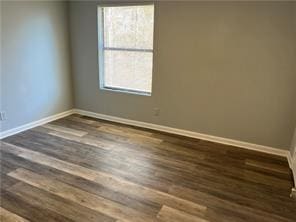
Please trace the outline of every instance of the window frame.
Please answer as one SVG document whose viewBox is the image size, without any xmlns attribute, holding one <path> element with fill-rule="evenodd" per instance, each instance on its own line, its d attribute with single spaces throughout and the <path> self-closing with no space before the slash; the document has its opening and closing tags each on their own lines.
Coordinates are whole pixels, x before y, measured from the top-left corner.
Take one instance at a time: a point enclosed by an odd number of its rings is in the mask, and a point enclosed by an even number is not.
<svg viewBox="0 0 296 222">
<path fill-rule="evenodd" d="M 99 86 L 100 90 L 104 90 L 108 91 L 125 93 L 137 95 L 151 96 L 153 87 L 154 59 L 155 52 L 154 50 L 155 38 L 154 40 L 155 34 L 155 2 L 142 2 L 140 3 L 115 3 L 101 4 L 97 6 L 97 18 L 98 48 L 98 54 Z M 109 7 L 114 7 L 137 6 L 146 6 L 148 5 L 153 6 L 154 10 L 153 17 L 153 37 L 152 35 L 153 40 L 152 49 L 140 49 L 126 48 L 106 47 L 104 46 L 105 42 L 104 35 L 104 8 Z M 125 51 L 131 51 L 136 52 L 134 51 L 145 52 L 152 52 L 152 62 L 151 90 L 150 92 L 123 88 L 106 86 L 105 83 L 105 77 L 104 59 L 105 61 L 104 54 L 104 50 L 108 50 Z"/>
</svg>

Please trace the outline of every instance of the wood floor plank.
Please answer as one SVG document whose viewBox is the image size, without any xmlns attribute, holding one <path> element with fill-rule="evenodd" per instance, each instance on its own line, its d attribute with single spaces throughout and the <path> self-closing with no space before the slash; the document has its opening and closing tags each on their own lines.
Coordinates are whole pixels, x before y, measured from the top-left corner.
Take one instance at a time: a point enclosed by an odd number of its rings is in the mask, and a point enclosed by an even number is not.
<svg viewBox="0 0 296 222">
<path fill-rule="evenodd" d="M 2 222 L 29 222 L 29 220 L 23 218 L 5 209 L 1 207 L 0 208 L 0 218 Z"/>
<path fill-rule="evenodd" d="M 53 124 L 77 130 L 84 131 L 88 133 L 87 135 L 91 136 L 98 139 L 102 139 L 109 140 L 115 142 L 127 142 L 128 138 L 124 137 L 124 136 L 112 134 L 110 133 L 106 133 L 102 131 L 98 131 L 98 126 L 102 126 L 103 125 L 102 123 L 98 123 L 99 125 L 95 127 L 92 125 L 84 123 L 81 123 L 77 124 L 77 122 L 69 119 L 60 119 L 56 121 Z"/>
<path fill-rule="evenodd" d="M 19 180 L 43 190 L 52 193 L 65 199 L 70 200 L 90 209 L 103 213 L 113 218 L 122 220 L 123 221 L 141 222 L 145 222 L 153 221 L 149 216 L 117 203 L 89 193 L 55 180 L 51 180 L 42 176 L 21 168 L 9 173 L 8 175 Z"/>
<path fill-rule="evenodd" d="M 129 163 L 134 164 L 151 167 L 156 164 L 162 164 L 168 167 L 172 167 L 179 169 L 191 171 L 198 166 L 196 164 L 187 162 L 184 160 L 173 159 L 168 157 L 150 153 L 146 154 L 142 152 L 135 155 L 135 152 L 129 152 L 131 153 L 124 152 L 118 148 L 115 144 L 107 141 L 97 140 L 87 137 L 79 137 L 64 133 L 56 132 L 52 131 L 47 133 L 48 134 L 84 144 L 90 145 L 100 148 L 98 149 L 103 149 L 107 150 L 112 151 L 113 158 L 117 157 L 122 159 L 120 161 Z M 195 158 L 197 157 L 195 154 Z"/>
<path fill-rule="evenodd" d="M 255 150 L 249 150 L 241 148 L 242 149 L 236 149 L 238 148 L 234 147 L 232 149 L 227 151 L 226 154 L 228 156 L 231 158 L 239 159 L 244 161 L 247 159 L 251 159 L 259 161 L 266 162 L 279 165 L 280 166 L 284 167 L 289 170 L 289 166 L 286 158 L 282 156 L 279 156 L 266 153 L 254 151 Z"/>
<path fill-rule="evenodd" d="M 95 127 L 105 126 L 108 127 L 115 129 L 120 129 L 118 130 L 130 133 L 134 133 L 146 136 L 153 136 L 153 133 L 146 130 L 146 129 L 129 125 L 121 124 L 119 123 L 115 124 L 114 122 L 106 121 L 107 120 L 103 121 L 102 120 L 98 121 L 98 119 L 88 117 L 79 115 L 81 116 L 69 116 L 65 119 L 68 119 L 80 122 L 86 123 Z"/>
<path fill-rule="evenodd" d="M 176 160 L 176 162 L 181 161 L 185 161 L 188 163 L 190 160 L 194 162 L 194 160 L 199 159 L 204 159 L 204 154 L 197 155 L 197 151 L 189 150 L 181 151 L 183 150 L 178 147 L 172 149 L 168 149 L 171 147 L 165 145 L 161 145 L 161 149 L 150 146 L 148 147 L 132 146 L 128 143 L 120 143 L 104 139 L 99 139 L 95 137 L 88 135 L 82 138 L 67 134 L 53 131 L 48 134 L 62 138 L 78 142 L 85 144 L 92 145 L 104 149 L 111 150 L 122 155 L 123 153 L 126 155 L 128 150 L 133 155 L 147 156 L 150 158 L 159 159 L 163 158 L 167 159 L 168 154 L 172 160 L 172 161 Z M 183 167 L 186 167 L 186 164 L 183 164 Z"/>
<path fill-rule="evenodd" d="M 272 184 L 272 185 L 276 185 L 279 188 L 283 188 L 281 189 L 288 190 L 291 186 L 291 182 L 289 181 L 267 175 L 263 175 L 262 173 L 255 172 L 248 170 L 244 170 L 244 176 L 246 180 L 254 182 L 254 183 L 258 183 L 263 184 L 268 186 Z"/>
<path fill-rule="evenodd" d="M 4 139 L 0 144 L 1 150 L 1 206 L 11 212 L 33 222 L 61 221 L 65 222 L 82 221 L 141 221 L 187 221 L 204 220 L 214 222 L 289 222 L 296 221 L 296 203 L 289 196 L 292 185 L 291 174 L 286 158 L 207 141 L 164 133 L 153 130 L 77 115 L 71 115 L 48 124 L 31 129 Z"/>
<path fill-rule="evenodd" d="M 157 218 L 164 222 L 181 222 L 179 221 L 186 222 L 210 222 L 197 216 L 191 215 L 182 211 L 174 209 L 165 205 L 161 208 L 161 209 L 157 216 Z"/>
<path fill-rule="evenodd" d="M 73 175 L 51 167 L 32 162 L 23 158 L 7 152 L 2 151 L 5 162 L 9 162 L 15 169 L 19 168 L 23 168 L 44 176 L 50 178 L 58 180 L 75 187 L 93 194 L 101 196 L 106 199 L 108 199 L 122 204 L 141 212 L 148 214 L 156 215 L 160 209 L 160 205 L 142 198 L 137 198 L 126 195 L 122 193 L 116 192 L 109 188 L 101 185 L 92 181 Z M 5 176 L 16 181 L 18 181 L 6 175 Z"/>
<path fill-rule="evenodd" d="M 232 217 L 238 217 L 233 221 L 240 221 L 239 218 L 248 218 L 250 221 L 263 222 L 289 221 L 293 221 L 288 219 L 283 216 L 289 215 L 290 218 L 296 218 L 294 211 L 291 207 L 295 205 L 295 203 L 291 202 L 290 209 L 289 211 L 286 211 L 288 205 L 281 207 L 283 217 L 273 213 L 273 207 L 280 207 L 278 206 L 272 206 L 264 205 L 260 208 L 259 206 L 251 208 L 249 204 L 250 200 L 245 199 L 244 202 L 239 202 L 227 200 L 208 193 L 177 186 L 172 186 L 170 189 L 170 193 L 188 200 L 194 201 L 197 200 L 208 206 L 213 209 L 218 209 L 224 211 L 232 212 Z M 209 208 L 205 215 L 211 218 L 210 211 Z M 251 210 L 252 214 L 248 215 Z M 266 212 L 267 208 L 269 208 L 268 212 Z"/>
<path fill-rule="evenodd" d="M 178 209 L 194 213 L 206 210 L 206 207 L 201 205 L 184 200 L 160 191 L 149 188 L 133 183 L 103 172 L 96 171 L 69 163 L 34 151 L 30 151 L 16 146 L 9 145 L 8 151 L 12 152 L 19 156 L 27 159 L 34 162 L 55 168 L 74 175 L 90 180 L 107 187 L 111 189 L 116 192 L 120 192 L 133 197 L 146 199 L 150 201 L 158 203 L 162 205 L 165 204 L 169 206 L 175 207 Z"/>
<path fill-rule="evenodd" d="M 49 135 L 57 136 L 58 137 L 73 141 L 89 145 L 94 146 L 101 149 L 107 150 L 111 150 L 113 147 L 111 143 L 109 143 L 97 140 L 90 138 L 84 137 L 80 137 L 66 133 L 53 131 L 48 132 Z"/>
<path fill-rule="evenodd" d="M 1 162 L 1 174 L 6 174 L 14 170 L 15 170 L 14 166 L 13 166 L 5 161 L 3 159 Z"/>
<path fill-rule="evenodd" d="M 79 123 L 84 123 L 90 125 L 94 125 L 94 127 L 98 127 L 101 126 L 101 123 L 96 122 L 98 121 L 82 118 L 81 119 L 81 115 L 75 114 L 73 115 L 68 116 L 64 119 L 69 119 L 75 121 Z M 99 124 L 94 124 L 97 123 Z"/>
<path fill-rule="evenodd" d="M 80 137 L 85 135 L 88 133 L 80 130 L 77 130 L 65 127 L 59 126 L 52 124 L 46 124 L 42 126 L 45 128 L 50 129 L 51 129 L 59 132 L 71 134 L 75 136 L 80 136 Z"/>
<path fill-rule="evenodd" d="M 228 187 L 230 184 L 228 183 L 230 182 L 226 183 Z M 208 183 L 208 182 L 207 181 L 207 183 Z"/>
<path fill-rule="evenodd" d="M 57 213 L 69 218 L 74 221 L 81 222 L 95 222 L 99 221 L 106 222 L 114 222 L 114 219 L 96 211 L 91 210 L 76 203 L 59 197 L 48 192 L 44 192 L 43 190 L 39 189 L 24 183 L 18 183 L 8 189 L 11 193 L 16 194 L 20 198 L 30 203 L 31 205 L 39 207 L 43 207 Z"/>
<path fill-rule="evenodd" d="M 127 162 L 131 162 L 132 164 L 137 163 L 141 163 L 140 165 L 147 163 L 151 167 L 151 163 L 156 164 L 162 164 L 168 167 L 173 165 L 179 169 L 192 171 L 192 168 L 194 168 L 197 166 L 193 163 L 188 162 L 189 155 L 185 160 L 185 158 L 181 160 L 179 155 L 178 149 L 169 150 L 165 149 L 166 154 L 168 155 L 170 151 L 172 152 L 169 158 L 164 155 L 159 155 L 159 153 L 153 153 L 141 150 L 138 152 L 134 152 L 137 150 L 133 150 L 127 147 L 127 145 L 121 145 L 119 146 L 109 141 L 99 140 L 93 139 L 87 136 L 81 137 L 74 136 L 69 134 L 52 131 L 47 133 L 52 135 L 73 141 L 75 141 L 83 144 L 92 145 L 100 149 L 104 149 L 112 151 L 112 157 L 120 156 L 125 159 L 119 160 L 123 163 Z M 190 156 L 190 159 L 203 158 L 195 153 Z M 173 153 L 175 151 L 176 155 Z M 186 153 L 188 154 L 188 150 Z M 184 151 L 183 154 L 184 156 Z M 135 161 L 138 160 L 140 161 Z"/>
<path fill-rule="evenodd" d="M 49 143 L 45 142 L 41 144 L 34 142 L 26 141 L 18 136 L 18 141 L 13 140 L 12 142 L 27 149 L 32 150 L 39 151 L 43 153 L 74 164 L 87 167 L 92 169 L 106 172 L 117 176 L 152 188 L 161 190 L 166 192 L 168 185 L 169 181 L 161 181 L 154 177 L 155 169 L 151 169 L 140 167 L 134 167 L 130 164 L 126 162 L 120 161 L 113 158 L 113 155 L 101 149 L 99 150 L 89 146 L 67 141 L 57 138 L 52 138 L 44 137 L 44 139 L 49 140 L 49 139 L 54 140 Z M 60 144 L 56 145 L 59 140 L 61 140 Z M 79 147 L 83 146 L 83 149 L 79 148 Z"/>
<path fill-rule="evenodd" d="M 1 177 L 0 183 L 0 187 L 3 189 L 5 189 L 12 186 L 17 183 L 19 182 L 13 178 L 8 176 L 5 174 L 1 172 L 1 174 L 0 179 Z"/>
<path fill-rule="evenodd" d="M 272 171 L 279 173 L 285 174 L 289 174 L 289 171 L 287 171 L 287 168 L 282 166 L 278 164 L 274 164 L 266 162 L 250 159 L 246 159 L 245 162 L 245 164 L 251 166 L 267 170 Z"/>
<path fill-rule="evenodd" d="M 144 135 L 141 133 L 136 132 L 138 131 L 131 132 L 130 130 L 128 131 L 124 129 L 112 126 L 113 125 L 109 126 L 104 125 L 97 128 L 99 131 L 103 131 L 104 132 L 113 134 L 122 136 L 127 137 L 131 140 L 129 141 L 142 141 L 154 143 L 158 144 L 162 142 L 162 140 L 157 138 L 154 138 L 149 135 L 149 136 Z"/>
<path fill-rule="evenodd" d="M 233 184 L 232 183 L 232 181 L 230 181 L 228 182 L 226 181 L 224 182 L 228 185 L 225 187 L 229 187 L 229 185 Z M 218 177 L 218 179 L 217 177 L 218 181 L 222 179 Z M 206 175 L 199 175 L 203 177 Z M 208 182 L 210 181 L 206 181 L 204 182 Z M 230 184 L 228 183 L 230 182 Z M 174 174 L 174 176 L 175 176 L 175 175 Z"/>
<path fill-rule="evenodd" d="M 31 204 L 31 201 L 26 201 L 20 198 L 15 194 L 5 190 L 1 190 L 1 206 L 6 209 L 22 217 L 27 219 L 32 222 L 39 222 L 43 221 L 50 222 L 73 222 L 73 220 L 69 219 L 69 218 L 56 213 L 48 209 L 43 206 L 35 206 Z"/>
</svg>

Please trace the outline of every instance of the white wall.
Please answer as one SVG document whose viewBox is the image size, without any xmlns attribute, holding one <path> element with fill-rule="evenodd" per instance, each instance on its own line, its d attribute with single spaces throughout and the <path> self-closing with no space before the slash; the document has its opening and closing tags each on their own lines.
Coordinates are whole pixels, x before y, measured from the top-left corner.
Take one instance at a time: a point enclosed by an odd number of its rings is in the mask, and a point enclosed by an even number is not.
<svg viewBox="0 0 296 222">
<path fill-rule="evenodd" d="M 72 84 L 70 72 L 70 58 L 69 45 L 67 4 L 63 2 L 45 1 L 40 2 L 36 1 L 29 2 L 1 1 L 1 55 L 2 59 L 1 74 L 1 101 L 0 110 L 6 112 L 7 120 L 1 122 L 1 131 L 4 131 L 69 109 L 73 107 L 72 88 Z"/>
</svg>

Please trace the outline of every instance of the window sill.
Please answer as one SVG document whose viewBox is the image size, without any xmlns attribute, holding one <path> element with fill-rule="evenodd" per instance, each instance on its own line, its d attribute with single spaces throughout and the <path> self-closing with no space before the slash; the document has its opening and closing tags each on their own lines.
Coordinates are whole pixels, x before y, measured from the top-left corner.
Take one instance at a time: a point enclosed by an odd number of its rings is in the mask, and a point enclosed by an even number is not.
<svg viewBox="0 0 296 222">
<path fill-rule="evenodd" d="M 125 89 L 116 88 L 106 87 L 100 87 L 100 90 L 107 91 L 115 92 L 119 93 L 123 93 L 135 95 L 146 96 L 151 96 L 151 93 L 147 92 L 137 91 Z"/>
</svg>

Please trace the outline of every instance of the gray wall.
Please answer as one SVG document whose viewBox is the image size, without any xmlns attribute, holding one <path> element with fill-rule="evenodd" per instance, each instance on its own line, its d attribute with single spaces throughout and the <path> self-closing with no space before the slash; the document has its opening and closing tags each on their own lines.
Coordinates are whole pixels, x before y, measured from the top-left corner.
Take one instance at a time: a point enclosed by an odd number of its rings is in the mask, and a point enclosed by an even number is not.
<svg viewBox="0 0 296 222">
<path fill-rule="evenodd" d="M 97 46 L 97 21 L 96 14 L 97 2 L 70 2 L 70 26 L 75 96 L 75 107 L 86 110 L 136 120 L 159 124 L 253 143 L 286 149 L 290 147 L 296 119 L 296 85 L 296 46 L 295 41 L 296 35 L 293 29 L 293 3 L 262 2 L 242 3 L 221 3 L 188 2 L 184 3 L 162 2 L 156 4 L 154 69 L 153 80 L 153 89 L 151 97 L 126 94 L 99 90 Z M 160 108 L 160 115 L 157 117 L 152 114 L 155 107 Z"/>
<path fill-rule="evenodd" d="M 1 74 L 1 111 L 5 111 L 8 120 L 1 122 L 2 127 L 1 131 L 7 130 L 72 108 L 73 103 L 72 92 L 72 85 L 70 69 L 70 60 L 68 28 L 68 13 L 67 4 L 60 2 L 52 2 L 48 1 L 36 2 L 1 2 L 1 55 L 2 59 Z"/>
<path fill-rule="evenodd" d="M 291 148 L 290 151 L 292 156 L 294 155 L 296 147 L 296 122 L 295 120 L 295 125 L 294 136 L 291 144 Z M 294 5 L 294 26 L 295 36 L 296 34 L 296 2 Z M 296 83 L 295 82 L 294 87 L 296 87 Z M 294 103 L 295 103 L 296 106 L 296 98 Z M 295 74 L 296 76 L 296 72 L 295 70 Z M 296 38 L 295 41 L 296 43 Z"/>
<path fill-rule="evenodd" d="M 292 140 L 290 152 L 292 156 L 294 155 L 296 147 L 296 130 L 295 128 L 294 135 L 293 140 Z"/>
</svg>

